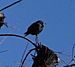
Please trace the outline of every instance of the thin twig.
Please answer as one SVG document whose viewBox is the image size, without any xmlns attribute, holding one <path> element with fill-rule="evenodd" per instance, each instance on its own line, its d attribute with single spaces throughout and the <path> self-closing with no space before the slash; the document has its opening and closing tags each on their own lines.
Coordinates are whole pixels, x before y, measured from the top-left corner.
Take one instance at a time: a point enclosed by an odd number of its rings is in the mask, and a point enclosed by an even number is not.
<svg viewBox="0 0 75 67">
<path fill-rule="evenodd" d="M 26 55 L 24 59 L 20 65 L 19 67 L 23 67 L 25 61 L 29 54 L 34 50 L 36 49 L 34 48 L 30 50 L 29 51 Z"/>
<path fill-rule="evenodd" d="M 31 39 L 26 38 L 23 36 L 16 34 L 0 34 L 0 36 L 13 36 L 21 38 L 26 40 L 32 44 L 33 46 L 37 47 L 37 45 L 30 40 Z"/>
<path fill-rule="evenodd" d="M 27 49 L 28 45 L 29 44 L 27 44 L 24 51 L 21 59 L 21 64 L 22 62 Z"/>
<path fill-rule="evenodd" d="M 75 43 L 72 48 L 72 60 L 74 57 L 74 53 Z"/>
<path fill-rule="evenodd" d="M 75 64 L 72 64 L 64 66 L 65 67 L 70 67 L 75 66 Z"/>
<path fill-rule="evenodd" d="M 23 0 L 18 0 L 20 1 L 17 1 L 1 9 L 0 10 L 1 11 L 2 11 L 18 3 L 22 1 Z"/>
<path fill-rule="evenodd" d="M 70 64 L 73 60 L 74 62 L 74 53 L 75 43 L 72 48 L 72 58 L 68 64 Z"/>
<path fill-rule="evenodd" d="M 4 42 L 7 38 L 8 37 L 4 37 L 2 40 L 1 38 L 0 45 L 4 43 Z"/>
<path fill-rule="evenodd" d="M 56 52 L 55 50 L 55 53 L 67 56 L 71 56 L 62 52 Z"/>
<path fill-rule="evenodd" d="M 0 53 L 7 52 L 9 50 L 2 50 L 4 51 L 0 51 Z"/>
</svg>

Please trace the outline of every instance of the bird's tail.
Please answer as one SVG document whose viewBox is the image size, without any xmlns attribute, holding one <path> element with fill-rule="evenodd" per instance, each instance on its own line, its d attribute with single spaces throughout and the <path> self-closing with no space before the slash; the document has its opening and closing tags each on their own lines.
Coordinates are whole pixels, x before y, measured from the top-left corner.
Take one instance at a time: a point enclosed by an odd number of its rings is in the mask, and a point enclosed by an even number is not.
<svg viewBox="0 0 75 67">
<path fill-rule="evenodd" d="M 25 37 L 26 36 L 30 34 L 27 32 L 24 33 Z"/>
</svg>

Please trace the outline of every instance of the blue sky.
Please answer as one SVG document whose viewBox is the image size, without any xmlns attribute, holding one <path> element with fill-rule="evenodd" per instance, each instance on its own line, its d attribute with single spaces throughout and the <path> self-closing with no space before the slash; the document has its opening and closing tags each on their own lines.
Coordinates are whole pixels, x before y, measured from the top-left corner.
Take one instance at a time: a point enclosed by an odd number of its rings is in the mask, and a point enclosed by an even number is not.
<svg viewBox="0 0 75 67">
<path fill-rule="evenodd" d="M 22 35 L 24 36 L 24 32 L 27 30 L 28 26 L 37 20 L 39 19 L 43 20 L 46 23 L 44 29 L 40 34 L 39 36 L 39 40 L 44 44 L 55 51 L 59 51 L 64 53 L 68 55 L 70 55 L 70 56 L 66 56 L 61 54 L 61 55 L 58 56 L 62 57 L 60 58 L 67 61 L 66 58 L 69 58 L 68 62 L 71 58 L 71 54 L 72 47 L 75 42 L 75 1 L 73 0 L 23 0 L 23 1 L 3 11 L 6 17 L 5 22 L 7 22 L 9 26 L 9 28 L 6 28 L 4 25 L 0 31 L 0 33 L 12 33 Z M 13 67 L 18 67 L 18 65 L 24 50 L 27 44 L 28 44 L 28 46 L 27 50 L 31 49 L 32 48 L 34 47 L 31 44 L 24 40 L 14 37 L 0 37 L 0 42 L 1 40 L 0 47 L 0 51 L 7 50 L 8 50 L 7 52 L 3 53 L 0 54 L 0 67 L 10 66 Z M 17 0 L 1 0 L 0 3 L 0 9 L 7 5 L 12 3 L 13 2 Z M 32 57 L 28 57 L 27 61 L 26 62 L 26 67 L 31 67 L 30 65 L 32 61 L 31 58 Z M 29 35 L 29 36 L 26 37 L 29 38 L 34 41 L 34 36 Z M 61 61 L 60 66 L 56 66 L 59 67 L 60 67 L 62 63 Z"/>
</svg>

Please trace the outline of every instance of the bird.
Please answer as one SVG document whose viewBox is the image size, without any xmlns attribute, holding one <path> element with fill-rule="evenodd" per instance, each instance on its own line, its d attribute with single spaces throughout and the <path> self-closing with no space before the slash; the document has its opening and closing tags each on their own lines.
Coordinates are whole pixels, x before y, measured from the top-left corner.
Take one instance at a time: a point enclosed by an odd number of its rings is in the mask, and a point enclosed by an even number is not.
<svg viewBox="0 0 75 67">
<path fill-rule="evenodd" d="M 0 29 L 4 24 L 7 28 L 8 27 L 7 23 L 4 23 L 5 16 L 4 13 L 0 12 Z"/>
<path fill-rule="evenodd" d="M 24 34 L 26 36 L 30 34 L 33 35 L 37 36 L 41 31 L 42 33 L 43 27 L 44 29 L 44 24 L 42 20 L 38 20 L 36 21 L 29 26 L 27 30 Z"/>
</svg>

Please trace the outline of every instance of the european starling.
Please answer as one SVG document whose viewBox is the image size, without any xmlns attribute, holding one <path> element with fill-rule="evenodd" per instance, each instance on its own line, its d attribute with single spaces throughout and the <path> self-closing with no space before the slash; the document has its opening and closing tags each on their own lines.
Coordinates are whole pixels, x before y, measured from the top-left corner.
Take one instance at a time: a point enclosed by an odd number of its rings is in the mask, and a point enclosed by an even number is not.
<svg viewBox="0 0 75 67">
<path fill-rule="evenodd" d="M 27 32 L 24 33 L 25 35 L 26 36 L 30 34 L 32 35 L 36 35 L 36 36 L 42 31 L 44 26 L 43 21 L 39 20 L 35 22 L 28 27 Z"/>
<path fill-rule="evenodd" d="M 8 27 L 6 23 L 4 23 L 5 16 L 4 13 L 0 13 L 0 29 L 4 24 L 7 28 Z"/>
</svg>

